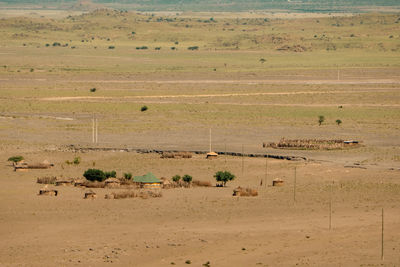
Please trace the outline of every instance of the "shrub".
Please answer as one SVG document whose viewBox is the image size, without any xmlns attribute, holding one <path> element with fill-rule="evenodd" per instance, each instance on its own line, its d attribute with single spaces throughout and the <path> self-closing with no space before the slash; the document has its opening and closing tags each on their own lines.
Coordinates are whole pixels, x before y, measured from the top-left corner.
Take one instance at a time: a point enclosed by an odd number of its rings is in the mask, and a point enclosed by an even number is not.
<svg viewBox="0 0 400 267">
<path fill-rule="evenodd" d="M 79 165 L 81 161 L 81 158 L 79 157 L 75 157 L 73 161 L 74 166 L 75 165 Z"/>
<path fill-rule="evenodd" d="M 132 178 L 132 173 L 124 173 L 124 178 L 128 180 L 131 180 Z"/>
<path fill-rule="evenodd" d="M 177 183 L 178 182 L 180 182 L 178 181 L 182 178 L 181 177 L 180 175 L 176 175 L 172 177 L 172 180 Z"/>
<path fill-rule="evenodd" d="M 51 45 L 47 43 L 46 42 L 45 46 L 48 47 Z"/>
<path fill-rule="evenodd" d="M 171 47 L 171 50 L 176 50 L 176 47 Z"/>
<path fill-rule="evenodd" d="M 57 42 L 55 42 L 52 44 L 54 46 L 52 47 L 61 46 L 61 43 Z"/>
<path fill-rule="evenodd" d="M 217 182 L 219 182 L 223 184 L 223 186 L 225 186 L 227 182 L 235 179 L 235 175 L 227 171 L 218 171 L 214 176 Z"/>
<path fill-rule="evenodd" d="M 108 49 L 115 49 L 115 46 L 108 46 Z"/>
<path fill-rule="evenodd" d="M 199 48 L 198 46 L 192 46 L 187 48 L 189 49 L 187 50 L 193 50 L 191 51 L 196 50 L 200 49 Z"/>
<path fill-rule="evenodd" d="M 96 88 L 92 88 L 91 87 L 90 92 L 96 92 L 97 89 Z"/>
<path fill-rule="evenodd" d="M 155 50 L 161 50 L 161 47 L 155 47 Z"/>
<path fill-rule="evenodd" d="M 325 117 L 321 115 L 320 114 L 318 122 L 319 124 L 320 127 L 325 120 Z"/>
<path fill-rule="evenodd" d="M 9 158 L 8 157 L 8 161 L 11 161 L 16 163 L 21 161 L 25 159 L 24 158 L 23 156 L 14 156 Z"/>
<path fill-rule="evenodd" d="M 106 175 L 105 174 L 102 170 L 96 169 L 89 169 L 85 171 L 83 175 L 87 180 L 92 181 L 97 181 L 101 182 L 105 180 L 106 179 Z"/>
<path fill-rule="evenodd" d="M 262 58 L 258 61 L 260 61 L 262 63 L 266 62 L 266 59 Z"/>
<path fill-rule="evenodd" d="M 141 108 L 141 112 L 143 112 L 149 109 L 148 108 L 147 106 L 142 106 Z"/>
<path fill-rule="evenodd" d="M 192 180 L 192 176 L 191 176 L 187 174 L 185 174 L 182 178 L 183 181 L 187 183 L 190 183 Z"/>
<path fill-rule="evenodd" d="M 106 178 L 110 178 L 111 177 L 116 178 L 116 171 L 114 170 L 109 172 L 104 172 Z"/>
<path fill-rule="evenodd" d="M 342 122 L 340 119 L 339 119 L 338 120 L 337 118 L 336 123 L 339 127 Z"/>
</svg>

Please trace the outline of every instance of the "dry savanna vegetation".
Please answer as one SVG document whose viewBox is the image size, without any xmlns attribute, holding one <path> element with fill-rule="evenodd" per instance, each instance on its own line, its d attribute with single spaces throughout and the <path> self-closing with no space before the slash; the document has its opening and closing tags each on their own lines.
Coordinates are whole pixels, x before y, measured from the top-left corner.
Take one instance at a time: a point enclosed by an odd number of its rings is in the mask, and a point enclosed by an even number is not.
<svg viewBox="0 0 400 267">
<path fill-rule="evenodd" d="M 26 10 L 20 11 L 2 9 L 0 14 L 0 158 L 4 162 L 0 166 L 0 266 L 74 266 L 78 265 L 99 266 L 291 266 L 395 266 L 399 265 L 400 131 L 400 14 L 395 12 L 351 14 L 347 13 L 302 13 L 235 12 L 150 12 L 122 11 L 103 8 L 88 12 Z M 154 190 L 140 188 L 132 182 L 132 177 L 150 172 L 162 180 L 164 187 Z M 98 169 L 109 171 L 110 180 L 89 181 L 82 177 L 86 169 Z M 51 168 L 15 170 L 13 166 L 45 161 L 55 164 Z M 202 152 L 219 151 L 218 156 L 207 160 Z M 355 140 L 361 142 L 348 149 L 342 141 Z M 215 178 L 228 173 L 235 175 L 223 180 Z M 294 156 L 289 161 L 279 156 Z M 382 239 L 382 207 L 384 230 Z"/>
</svg>

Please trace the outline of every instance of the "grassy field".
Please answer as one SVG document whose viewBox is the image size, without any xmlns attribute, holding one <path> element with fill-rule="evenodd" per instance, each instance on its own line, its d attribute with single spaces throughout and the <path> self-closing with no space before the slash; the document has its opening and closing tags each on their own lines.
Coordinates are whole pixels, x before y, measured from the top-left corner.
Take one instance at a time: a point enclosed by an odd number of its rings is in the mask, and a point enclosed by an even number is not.
<svg viewBox="0 0 400 267">
<path fill-rule="evenodd" d="M 399 141 L 395 136 L 400 126 L 399 102 L 400 40 L 397 30 L 399 23 L 399 14 L 343 14 L 339 15 L 303 14 L 282 15 L 263 13 L 148 13 L 99 10 L 92 12 L 55 19 L 53 13 L 27 12 L 18 17 L 5 16 L 0 21 L 0 53 L 1 57 L 0 78 L 2 129 L 12 125 L 18 136 L 5 131 L 2 136 L 10 142 L 20 139 L 29 140 L 29 135 L 39 144 L 63 144 L 73 142 L 84 144 L 90 142 L 91 119 L 94 113 L 100 118 L 103 141 L 109 145 L 135 140 L 136 146 L 181 146 L 185 149 L 204 146 L 207 129 L 214 128 L 216 144 L 221 145 L 225 139 L 232 139 L 232 147 L 254 140 L 253 149 L 258 151 L 261 142 L 286 136 L 299 137 L 315 136 L 326 137 L 361 138 L 374 145 L 381 145 L 383 136 L 385 146 L 397 145 Z M 319 114 L 327 119 L 320 128 L 317 122 Z M 142 105 L 148 105 L 149 111 L 139 112 Z M 46 127 L 46 138 L 38 129 Z M 334 123 L 337 119 L 344 121 L 340 127 Z M 90 92 L 90 88 L 96 88 L 96 92 Z M 66 137 L 60 140 L 60 134 Z"/>
</svg>

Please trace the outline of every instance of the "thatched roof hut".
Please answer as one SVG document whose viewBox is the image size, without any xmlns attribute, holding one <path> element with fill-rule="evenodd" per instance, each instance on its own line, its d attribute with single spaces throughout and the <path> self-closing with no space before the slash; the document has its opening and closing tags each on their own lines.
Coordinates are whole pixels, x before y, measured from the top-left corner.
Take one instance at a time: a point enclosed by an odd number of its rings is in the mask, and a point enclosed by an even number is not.
<svg viewBox="0 0 400 267">
<path fill-rule="evenodd" d="M 92 199 L 92 200 L 96 198 L 97 196 L 97 195 L 94 191 L 90 190 L 86 192 L 85 191 L 84 199 Z"/>
<path fill-rule="evenodd" d="M 142 176 L 135 176 L 133 179 L 134 182 L 138 184 L 139 184 L 140 187 L 145 188 L 160 188 L 161 186 L 161 181 L 157 178 L 150 172 Z"/>
<path fill-rule="evenodd" d="M 85 185 L 85 182 L 88 180 L 81 178 L 77 178 L 73 180 L 74 186 L 81 187 Z"/>
<path fill-rule="evenodd" d="M 162 177 L 161 179 L 160 177 L 161 183 L 162 188 L 167 189 L 172 187 L 173 186 L 170 180 L 164 177 Z"/>
<path fill-rule="evenodd" d="M 277 178 L 273 180 L 272 183 L 273 186 L 283 186 L 284 182 L 282 179 L 278 178 Z"/>
<path fill-rule="evenodd" d="M 49 189 L 48 189 L 47 185 L 41 189 L 40 190 L 38 195 L 45 195 L 52 196 L 56 196 L 58 195 L 58 191 L 57 190 Z"/>
<path fill-rule="evenodd" d="M 109 178 L 104 181 L 105 182 L 105 186 L 111 188 L 120 187 L 120 186 L 121 183 L 119 179 L 115 178 Z"/>
<path fill-rule="evenodd" d="M 74 183 L 73 179 L 62 179 L 58 180 L 58 178 L 55 183 L 56 186 L 70 186 L 74 185 Z"/>
<path fill-rule="evenodd" d="M 55 165 L 50 163 L 46 160 L 41 163 L 31 164 L 26 163 L 28 162 L 19 162 L 15 164 L 14 165 L 14 170 L 17 171 L 21 171 L 29 169 L 46 169 L 50 168 Z"/>
<path fill-rule="evenodd" d="M 218 156 L 219 155 L 215 152 L 210 152 L 206 154 L 206 158 L 208 159 L 217 158 Z"/>
</svg>

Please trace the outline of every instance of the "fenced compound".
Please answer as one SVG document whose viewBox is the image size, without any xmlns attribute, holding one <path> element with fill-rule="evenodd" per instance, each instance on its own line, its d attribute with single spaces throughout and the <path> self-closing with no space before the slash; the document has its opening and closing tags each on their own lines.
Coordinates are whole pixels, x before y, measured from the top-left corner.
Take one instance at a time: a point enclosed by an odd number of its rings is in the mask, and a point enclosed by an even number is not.
<svg viewBox="0 0 400 267">
<path fill-rule="evenodd" d="M 322 139 L 287 139 L 283 138 L 278 142 L 263 143 L 263 147 L 269 147 L 277 149 L 296 149 L 303 150 L 301 149 L 308 150 L 331 150 L 360 147 L 360 142 L 351 140 L 347 141 L 339 139 L 330 139 L 326 140 Z"/>
</svg>

